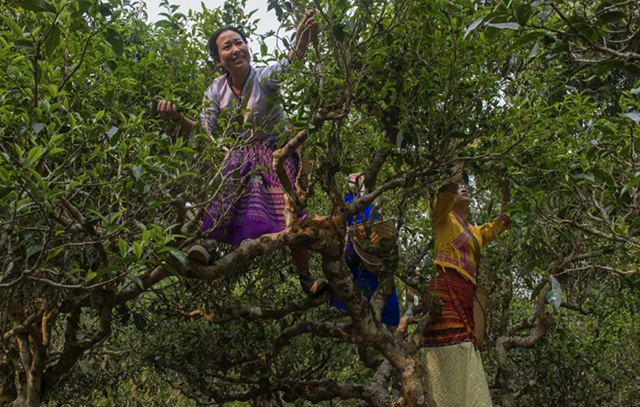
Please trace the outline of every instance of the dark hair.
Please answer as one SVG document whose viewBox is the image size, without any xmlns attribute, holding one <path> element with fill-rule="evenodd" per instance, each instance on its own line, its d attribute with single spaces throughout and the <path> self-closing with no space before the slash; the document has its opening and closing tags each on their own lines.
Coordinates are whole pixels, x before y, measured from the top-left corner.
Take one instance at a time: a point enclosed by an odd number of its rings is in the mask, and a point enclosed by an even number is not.
<svg viewBox="0 0 640 407">
<path fill-rule="evenodd" d="M 216 42 L 219 35 L 226 31 L 231 31 L 235 32 L 239 34 L 245 44 L 248 43 L 247 39 L 243 32 L 237 27 L 233 26 L 227 26 L 219 29 L 213 33 L 210 39 L 208 44 L 211 55 L 215 61 L 219 61 L 219 52 L 218 47 Z"/>
</svg>

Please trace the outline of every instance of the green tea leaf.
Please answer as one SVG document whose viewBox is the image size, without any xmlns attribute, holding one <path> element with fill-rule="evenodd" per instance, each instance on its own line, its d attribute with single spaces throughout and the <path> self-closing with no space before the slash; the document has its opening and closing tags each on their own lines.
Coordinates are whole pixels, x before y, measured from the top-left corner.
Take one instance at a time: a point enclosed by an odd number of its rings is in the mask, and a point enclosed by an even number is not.
<svg viewBox="0 0 640 407">
<path fill-rule="evenodd" d="M 162 262 L 161 265 L 162 268 L 167 271 L 172 275 L 176 277 L 181 277 L 177 270 L 172 266 L 169 264 L 165 262 Z"/>
<path fill-rule="evenodd" d="M 28 258 L 42 251 L 42 245 L 38 243 L 33 242 L 28 245 L 26 253 L 27 258 Z"/>
<path fill-rule="evenodd" d="M 44 148 L 38 145 L 31 148 L 27 156 L 26 164 L 29 165 L 34 165 L 40 158 L 44 152 Z"/>
<path fill-rule="evenodd" d="M 132 251 L 134 255 L 137 259 L 140 259 L 142 257 L 143 251 L 142 244 L 141 246 L 140 242 L 134 242 L 132 246 Z"/>
<path fill-rule="evenodd" d="M 180 261 L 180 263 L 186 266 L 187 264 L 187 258 L 185 254 L 181 251 L 177 250 L 171 250 L 170 252 L 174 257 Z"/>
<path fill-rule="evenodd" d="M 112 28 L 108 28 L 105 32 L 105 38 L 110 45 L 117 56 L 121 56 L 124 50 L 124 42 L 122 37 L 120 33 Z"/>
<path fill-rule="evenodd" d="M 117 243 L 120 255 L 124 258 L 126 256 L 129 247 L 127 242 L 122 239 L 119 239 Z"/>
<path fill-rule="evenodd" d="M 521 26 L 522 26 L 526 25 L 532 13 L 532 6 L 526 3 L 522 3 L 515 7 L 515 15 L 518 22 Z"/>
<path fill-rule="evenodd" d="M 529 32 L 522 35 L 507 48 L 506 51 L 507 52 L 517 49 L 523 46 L 536 41 L 544 36 L 544 32 L 540 31 L 532 31 L 534 32 Z"/>
<path fill-rule="evenodd" d="M 53 4 L 46 0 L 27 0 L 23 1 L 18 1 L 18 5 L 22 8 L 26 10 L 37 12 L 56 12 L 56 8 Z"/>
<path fill-rule="evenodd" d="M 126 276 L 126 278 L 135 283 L 141 290 L 145 290 L 145 288 L 143 280 L 138 276 L 136 275 L 130 274 Z"/>
<path fill-rule="evenodd" d="M 639 184 L 640 184 L 640 176 L 639 176 L 637 177 L 636 177 L 631 181 L 624 186 L 620 194 L 620 196 L 624 195 L 627 191 Z"/>
<path fill-rule="evenodd" d="M 4 198 L 7 195 L 15 189 L 14 187 L 1 187 L 0 190 L 0 199 Z"/>
<path fill-rule="evenodd" d="M 0 16 L 14 33 L 20 38 L 24 37 L 24 34 L 22 28 L 13 20 L 8 16 L 6 15 L 0 15 Z"/>
<path fill-rule="evenodd" d="M 45 50 L 47 55 L 50 55 L 57 50 L 56 49 L 60 43 L 61 31 L 57 25 L 52 28 L 52 29 L 45 41 Z"/>
</svg>

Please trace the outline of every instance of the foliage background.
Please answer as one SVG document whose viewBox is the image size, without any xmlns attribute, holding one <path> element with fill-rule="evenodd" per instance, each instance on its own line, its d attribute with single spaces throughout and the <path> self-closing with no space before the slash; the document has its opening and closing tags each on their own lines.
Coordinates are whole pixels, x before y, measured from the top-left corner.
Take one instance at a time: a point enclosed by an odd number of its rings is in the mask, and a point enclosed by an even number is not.
<svg viewBox="0 0 640 407">
<path fill-rule="evenodd" d="M 0 46 L 0 113 L 1 295 L 2 309 L 1 404 L 26 405 L 238 405 L 375 404 L 373 389 L 390 356 L 357 332 L 358 317 L 302 298 L 285 250 L 244 258 L 237 266 L 206 274 L 185 265 L 182 250 L 196 240 L 198 215 L 220 186 L 219 167 L 225 149 L 237 142 L 227 137 L 209 138 L 200 131 L 188 138 L 156 117 L 154 102 L 159 97 L 176 102 L 188 115 L 197 116 L 203 91 L 219 72 L 205 51 L 209 34 L 222 25 L 240 25 L 250 36 L 257 27 L 243 0 L 230 0 L 221 8 L 180 14 L 167 2 L 165 18 L 154 24 L 144 23 L 144 4 L 130 0 L 3 1 Z M 491 290 L 487 344 L 482 355 L 497 406 L 639 406 L 640 338 L 638 260 L 640 217 L 637 125 L 640 121 L 640 22 L 637 2 L 513 2 L 328 0 L 306 3 L 270 1 L 283 27 L 292 28 L 305 7 L 315 7 L 323 32 L 319 45 L 288 73 L 282 92 L 291 126 L 310 134 L 304 145 L 311 168 L 308 213 L 329 218 L 344 210 L 333 197 L 346 191 L 344 174 L 371 171 L 375 157 L 384 159 L 368 189 L 382 188 L 376 203 L 386 216 L 399 219 L 400 261 L 384 275 L 394 281 L 408 314 L 414 312 L 413 302 L 425 300 L 424 287 L 431 273 L 429 202 L 454 161 L 464 160 L 475 197 L 472 210 L 475 223 L 490 221 L 498 212 L 497 177 L 505 175 L 512 183 L 515 201 L 507 208 L 514 222 L 511 233 L 485 250 L 481 275 Z M 396 369 L 380 388 L 394 400 L 402 396 L 404 387 Z M 284 56 L 254 48 L 255 64 L 268 64 Z M 275 315 L 252 313 L 247 307 L 281 311 L 293 303 L 294 310 Z M 326 264 L 324 254 L 313 256 L 315 274 Z M 338 119 L 315 120 L 317 112 L 336 112 Z M 152 270 L 164 270 L 163 279 L 151 282 Z M 319 328 L 332 328 L 348 334 L 328 334 Z M 392 346 L 407 350 L 407 337 Z M 286 336 L 301 326 L 311 331 Z"/>
</svg>

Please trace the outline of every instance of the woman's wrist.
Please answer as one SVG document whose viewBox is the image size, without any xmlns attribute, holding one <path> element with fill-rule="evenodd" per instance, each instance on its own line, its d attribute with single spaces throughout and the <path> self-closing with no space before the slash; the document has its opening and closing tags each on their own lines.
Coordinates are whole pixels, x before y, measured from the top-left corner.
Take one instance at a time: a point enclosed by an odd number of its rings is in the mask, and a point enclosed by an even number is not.
<svg viewBox="0 0 640 407">
<path fill-rule="evenodd" d="M 171 119 L 172 122 L 177 124 L 182 122 L 185 116 L 181 113 L 179 118 L 175 120 Z"/>
<path fill-rule="evenodd" d="M 458 184 L 449 180 L 446 180 L 444 184 L 440 187 L 438 191 L 438 195 L 442 194 L 445 192 L 450 192 L 455 194 L 460 186 Z"/>
<path fill-rule="evenodd" d="M 305 52 L 307 47 L 305 46 L 301 46 L 301 45 L 297 43 L 290 49 L 289 56 L 289 60 L 292 61 L 304 55 Z"/>
</svg>

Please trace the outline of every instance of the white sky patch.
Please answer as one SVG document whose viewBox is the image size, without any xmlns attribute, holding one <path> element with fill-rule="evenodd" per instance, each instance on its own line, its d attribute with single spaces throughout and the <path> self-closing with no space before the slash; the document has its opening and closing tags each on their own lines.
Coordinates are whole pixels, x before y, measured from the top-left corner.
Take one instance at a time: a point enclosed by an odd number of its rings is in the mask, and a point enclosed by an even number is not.
<svg viewBox="0 0 640 407">
<path fill-rule="evenodd" d="M 267 12 L 267 4 L 266 0 L 247 0 L 247 5 L 245 11 L 258 10 L 253 17 L 259 19 L 258 25 L 257 34 L 265 34 L 272 30 L 277 32 L 279 27 L 279 23 L 273 10 Z M 180 6 L 177 12 L 187 13 L 189 9 L 197 11 L 202 9 L 203 0 L 174 0 L 169 3 Z M 160 0 L 145 0 L 147 7 L 148 17 L 148 21 L 153 22 L 164 18 L 158 14 L 166 10 L 160 7 Z M 203 1 L 207 8 L 214 9 L 223 6 L 224 0 Z M 276 39 L 270 36 L 266 41 L 270 53 L 276 48 Z M 259 45 L 249 37 L 249 44 L 253 52 L 259 51 Z M 281 31 L 280 35 L 284 35 Z"/>
</svg>

